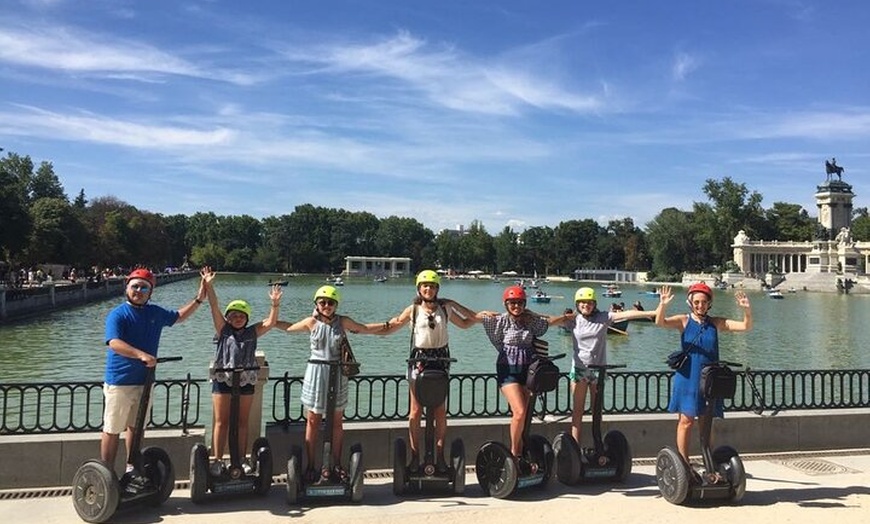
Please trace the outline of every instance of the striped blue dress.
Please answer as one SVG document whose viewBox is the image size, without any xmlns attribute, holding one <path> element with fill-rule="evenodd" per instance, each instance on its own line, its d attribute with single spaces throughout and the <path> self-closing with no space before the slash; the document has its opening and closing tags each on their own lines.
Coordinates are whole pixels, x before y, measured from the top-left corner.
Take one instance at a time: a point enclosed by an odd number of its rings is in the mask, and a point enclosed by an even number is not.
<svg viewBox="0 0 870 524">
<path fill-rule="evenodd" d="M 304 407 L 313 413 L 322 414 L 326 412 L 329 373 L 330 375 L 330 366 L 323 364 L 308 363 L 303 380 L 302 393 L 300 399 Z M 310 334 L 310 359 L 325 360 L 335 360 L 340 358 L 339 343 L 344 332 L 339 316 L 335 316 L 331 324 L 325 323 L 318 319 Z M 337 369 L 340 384 L 337 391 L 336 406 L 336 411 L 343 411 L 347 404 L 348 398 L 348 379 Z"/>
</svg>

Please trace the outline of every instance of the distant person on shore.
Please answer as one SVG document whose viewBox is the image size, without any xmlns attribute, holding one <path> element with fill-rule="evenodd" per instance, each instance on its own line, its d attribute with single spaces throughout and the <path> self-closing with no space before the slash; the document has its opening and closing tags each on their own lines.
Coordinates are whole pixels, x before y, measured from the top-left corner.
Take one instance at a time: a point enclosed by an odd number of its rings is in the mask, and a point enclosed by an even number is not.
<svg viewBox="0 0 870 524">
<path fill-rule="evenodd" d="M 193 314 L 206 296 L 204 277 L 200 282 L 199 288 L 193 300 L 177 311 L 166 309 L 150 302 L 156 283 L 156 278 L 148 269 L 134 269 L 125 279 L 125 302 L 111 310 L 106 319 L 105 340 L 108 347 L 105 372 L 104 395 L 105 399 L 104 424 L 101 440 L 101 458 L 110 468 L 114 467 L 121 432 L 125 431 L 125 441 L 129 455 L 139 403 L 142 394 L 147 368 L 155 366 L 160 338 L 163 328 L 181 323 Z M 133 464 L 128 464 L 122 481 L 128 489 L 141 490 L 149 480 L 140 472 L 134 472 Z"/>
<path fill-rule="evenodd" d="M 489 339 L 498 352 L 496 362 L 497 383 L 501 392 L 508 401 L 512 415 L 510 423 L 510 450 L 521 471 L 529 471 L 529 465 L 522 462 L 524 420 L 526 416 L 531 392 L 526 386 L 529 366 L 535 354 L 534 341 L 546 333 L 550 325 L 561 324 L 573 317 L 573 312 L 553 317 L 543 316 L 526 309 L 527 299 L 525 290 L 520 286 L 510 286 L 503 291 L 503 301 L 506 312 L 480 311 L 478 315 Z"/>
<path fill-rule="evenodd" d="M 293 324 L 280 320 L 276 323 L 276 327 L 289 333 L 309 331 L 310 335 L 310 360 L 340 360 L 341 355 L 340 349 L 342 338 L 346 336 L 346 332 L 369 334 L 385 334 L 388 327 L 387 323 L 361 324 L 349 317 L 337 314 L 337 309 L 340 302 L 340 294 L 334 286 L 326 285 L 317 289 L 313 297 L 315 308 L 313 314 Z M 315 482 L 317 478 L 314 467 L 315 449 L 327 404 L 327 394 L 329 387 L 330 365 L 309 362 L 306 368 L 300 400 L 307 411 L 306 416 L 307 421 L 304 439 L 305 450 L 308 462 L 305 477 L 306 482 Z M 335 410 L 331 417 L 333 436 L 333 445 L 332 450 L 334 467 L 333 471 L 321 471 L 321 476 L 330 477 L 334 480 L 347 480 L 347 472 L 341 465 L 343 437 L 343 415 L 348 399 L 348 379 L 340 373 L 340 384 L 337 394 Z"/>
<path fill-rule="evenodd" d="M 215 330 L 215 341 L 214 368 L 252 368 L 257 366 L 256 356 L 257 340 L 276 325 L 282 292 L 280 286 L 274 285 L 269 289 L 270 309 L 268 317 L 260 322 L 249 324 L 252 307 L 244 300 L 233 300 L 228 303 L 222 315 L 213 282 L 217 274 L 206 266 L 202 272 Z M 212 381 L 213 425 L 211 454 L 213 459 L 211 473 L 216 476 L 222 474 L 224 464 L 222 460 L 230 431 L 230 412 L 232 396 L 232 372 L 216 372 Z M 248 423 L 258 372 L 250 369 L 240 372 L 240 399 L 238 419 L 238 443 L 237 456 L 244 457 L 247 449 Z M 252 467 L 246 460 L 242 465 L 246 474 L 250 474 Z"/>
<path fill-rule="evenodd" d="M 719 360 L 719 332 L 738 332 L 749 331 L 753 325 L 750 302 L 744 291 L 736 291 L 735 296 L 737 305 L 743 309 L 743 321 L 738 321 L 709 315 L 713 299 L 712 291 L 705 283 L 701 282 L 689 287 L 686 301 L 689 307 L 689 313 L 665 317 L 665 310 L 674 297 L 670 286 L 662 286 L 660 293 L 660 299 L 655 318 L 656 324 L 665 328 L 678 329 L 681 334 L 681 348 L 689 352 L 688 362 L 675 372 L 668 411 L 679 414 L 676 439 L 678 450 L 688 463 L 691 432 L 697 418 L 704 416 L 706 401 L 700 388 L 701 374 L 703 367 L 708 364 Z M 723 418 L 723 399 L 717 399 L 713 416 L 717 418 Z"/>
<path fill-rule="evenodd" d="M 589 287 L 581 287 L 575 293 L 574 299 L 577 315 L 565 320 L 562 327 L 571 331 L 573 344 L 572 367 L 570 374 L 573 404 L 571 427 L 571 434 L 579 447 L 581 443 L 582 418 L 585 410 L 587 391 L 591 392 L 590 404 L 594 404 L 597 394 L 598 371 L 587 366 L 607 364 L 607 332 L 614 323 L 628 320 L 646 318 L 652 320 L 656 312 L 612 310 L 608 312 L 598 310 L 595 290 Z"/>
<path fill-rule="evenodd" d="M 410 322 L 410 358 L 450 358 L 448 334 L 448 324 L 451 323 L 463 329 L 470 327 L 478 322 L 475 312 L 452 300 L 439 298 L 441 277 L 433 270 L 423 270 L 416 276 L 416 294 L 411 305 L 407 306 L 401 313 L 388 321 L 388 333 L 392 333 Z M 413 471 L 419 467 L 420 457 L 422 407 L 416 396 L 415 387 L 416 378 L 424 368 L 424 362 L 408 363 L 407 375 L 410 395 L 409 410 L 409 445 L 411 456 L 409 468 Z M 434 419 L 436 454 L 436 467 L 440 472 L 447 471 L 447 466 L 443 453 L 447 427 L 446 398 L 445 402 L 433 410 Z M 427 364 L 449 370 L 449 362 Z"/>
</svg>

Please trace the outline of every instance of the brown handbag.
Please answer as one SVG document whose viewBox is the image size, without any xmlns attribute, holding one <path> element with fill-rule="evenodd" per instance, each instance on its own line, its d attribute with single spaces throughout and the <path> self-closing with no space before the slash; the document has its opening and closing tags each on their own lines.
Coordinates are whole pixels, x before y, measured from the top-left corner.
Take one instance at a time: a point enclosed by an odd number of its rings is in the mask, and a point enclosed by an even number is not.
<svg viewBox="0 0 870 524">
<path fill-rule="evenodd" d="M 356 360 L 347 336 L 343 334 L 341 338 L 339 347 L 340 351 L 341 370 L 343 375 L 347 377 L 352 377 L 358 375 L 360 371 L 360 363 Z"/>
</svg>

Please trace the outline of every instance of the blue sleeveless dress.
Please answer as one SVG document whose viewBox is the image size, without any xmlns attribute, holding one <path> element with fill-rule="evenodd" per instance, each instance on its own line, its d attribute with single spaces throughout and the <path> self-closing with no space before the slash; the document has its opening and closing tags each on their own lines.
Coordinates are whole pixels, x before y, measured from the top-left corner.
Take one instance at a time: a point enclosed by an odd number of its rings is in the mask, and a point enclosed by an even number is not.
<svg viewBox="0 0 870 524">
<path fill-rule="evenodd" d="M 681 335 L 681 347 L 689 351 L 688 363 L 675 372 L 672 382 L 672 391 L 668 408 L 669 412 L 680 413 L 693 418 L 705 414 L 706 403 L 700 388 L 701 373 L 704 366 L 719 359 L 718 332 L 715 326 L 706 320 L 702 323 L 696 322 L 690 314 L 685 328 Z M 714 417 L 723 418 L 723 403 L 722 399 L 715 400 Z"/>
</svg>

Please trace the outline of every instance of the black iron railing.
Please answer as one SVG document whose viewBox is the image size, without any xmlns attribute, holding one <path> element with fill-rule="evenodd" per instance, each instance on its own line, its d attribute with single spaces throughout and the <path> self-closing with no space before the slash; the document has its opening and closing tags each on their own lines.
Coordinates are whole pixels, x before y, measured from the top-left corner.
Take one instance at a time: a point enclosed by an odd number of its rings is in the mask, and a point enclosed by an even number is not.
<svg viewBox="0 0 870 524">
<path fill-rule="evenodd" d="M 734 399 L 724 401 L 726 411 L 750 411 L 813 410 L 870 407 L 870 370 L 831 370 L 757 371 L 739 371 L 737 389 Z M 0 434 L 61 433 L 99 431 L 102 425 L 103 401 L 102 384 L 97 382 L 75 382 L 71 383 L 17 383 L 0 385 Z M 603 399 L 605 414 L 650 414 L 666 412 L 671 388 L 672 371 L 649 371 L 645 372 L 614 372 L 607 375 Z M 150 427 L 185 429 L 203 425 L 206 419 L 210 420 L 211 400 L 206 379 L 192 379 L 189 375 L 186 379 L 157 381 L 155 388 Z M 347 421 L 390 421 L 406 419 L 408 414 L 408 383 L 402 375 L 356 376 L 350 380 L 349 402 L 344 414 Z M 487 418 L 509 416 L 509 405 L 498 392 L 495 376 L 490 374 L 458 374 L 451 376 L 448 416 L 455 418 Z M 304 422 L 304 411 L 299 401 L 303 378 L 286 375 L 267 381 L 263 399 L 266 424 L 294 424 Z M 548 414 L 565 417 L 571 413 L 570 383 L 566 373 L 561 377 L 557 389 L 540 399 Z"/>
</svg>

